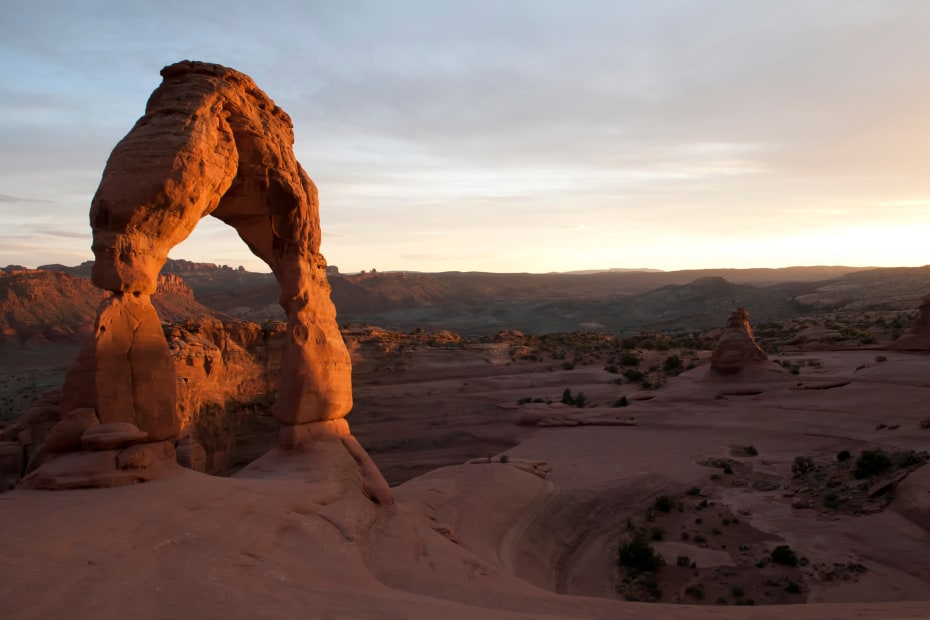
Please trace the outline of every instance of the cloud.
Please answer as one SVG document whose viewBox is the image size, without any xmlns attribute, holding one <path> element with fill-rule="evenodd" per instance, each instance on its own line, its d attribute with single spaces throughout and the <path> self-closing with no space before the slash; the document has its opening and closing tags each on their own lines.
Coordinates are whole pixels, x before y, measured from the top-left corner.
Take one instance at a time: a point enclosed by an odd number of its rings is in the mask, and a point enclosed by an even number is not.
<svg viewBox="0 0 930 620">
<path fill-rule="evenodd" d="M 91 232 L 88 227 L 88 230 L 82 233 L 51 229 L 41 230 L 35 231 L 39 233 L 50 236 L 65 238 L 85 240 L 89 242 L 91 238 Z"/>
<path fill-rule="evenodd" d="M 28 213 L 32 233 L 69 237 L 67 219 L 85 226 L 87 208 L 110 150 L 141 115 L 163 65 L 186 57 L 221 62 L 249 73 L 294 119 L 297 156 L 320 186 L 326 253 L 345 258 L 346 268 L 379 266 L 379 256 L 401 256 L 406 260 L 507 260 L 519 254 L 529 266 L 543 251 L 571 260 L 582 252 L 566 232 L 562 241 L 549 231 L 572 231 L 575 224 L 655 238 L 674 230 L 697 236 L 719 228 L 751 238 L 760 231 L 819 225 L 840 214 L 868 225 L 894 211 L 901 220 L 918 217 L 930 190 L 925 175 L 924 102 L 930 99 L 930 83 L 915 73 L 913 60 L 930 55 L 930 3 L 845 0 L 816 2 L 685 0 L 645 3 L 587 0 L 572 3 L 535 0 L 444 2 L 425 0 L 321 2 L 281 0 L 260 6 L 245 0 L 81 2 L 9 0 L 0 27 L 0 179 L 2 205 L 48 203 L 41 213 Z M 183 252 L 231 254 L 207 234 L 202 243 L 185 245 Z M 509 229 L 511 254 L 482 249 Z M 439 249 L 417 247 L 423 238 L 442 238 Z M 612 264 L 645 264 L 643 253 Z M 533 246 L 541 234 L 549 241 L 545 251 Z"/>
<path fill-rule="evenodd" d="M 31 203 L 50 204 L 50 201 L 41 199 L 13 196 L 5 194 L 0 194 L 0 203 L 7 204 L 26 204 Z"/>
</svg>

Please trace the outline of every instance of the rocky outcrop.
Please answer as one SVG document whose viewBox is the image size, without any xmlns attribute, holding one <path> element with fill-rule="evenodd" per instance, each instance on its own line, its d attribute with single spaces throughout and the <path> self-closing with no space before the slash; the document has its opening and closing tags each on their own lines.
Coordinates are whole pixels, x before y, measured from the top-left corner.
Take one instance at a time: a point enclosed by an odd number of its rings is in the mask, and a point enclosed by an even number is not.
<svg viewBox="0 0 930 620">
<path fill-rule="evenodd" d="M 340 438 L 372 488 L 384 488 L 383 479 L 369 480 L 374 474 L 350 440 L 346 423 L 337 424 L 352 408 L 351 361 L 337 327 L 321 246 L 317 189 L 294 157 L 291 119 L 244 74 L 218 65 L 185 61 L 162 69 L 163 83 L 150 97 L 145 114 L 111 153 L 90 210 L 94 255 L 92 283 L 113 294 L 100 306 L 94 332 L 68 372 L 61 396 L 62 423 L 72 409 L 93 409 L 100 424 L 133 424 L 145 437 L 143 442 L 165 442 L 172 447 L 183 427 L 177 410 L 174 366 L 151 296 L 156 291 L 158 275 L 171 249 L 190 234 L 201 218 L 211 214 L 235 228 L 250 250 L 269 265 L 281 288 L 280 303 L 287 317 L 280 382 L 272 413 L 281 425 L 280 443 L 289 450 L 307 447 L 322 434 Z M 83 451 L 67 461 L 77 468 L 87 466 L 86 484 L 123 484 L 126 477 L 98 473 L 105 459 L 92 455 L 82 443 Z M 145 467 L 158 472 L 167 450 L 149 450 Z M 28 480 L 63 480 L 64 487 L 78 484 L 58 473 L 42 478 L 43 464 Z M 48 462 L 49 467 L 60 467 L 61 458 Z"/>
<path fill-rule="evenodd" d="M 227 473 L 253 460 L 275 445 L 277 427 L 270 410 L 277 396 L 286 343 L 286 329 L 283 323 L 269 322 L 262 325 L 245 322 L 202 319 L 168 326 L 166 331 L 177 377 L 177 402 L 182 438 L 190 438 L 178 444 L 179 458 L 189 450 L 195 462 L 202 459 L 204 470 L 210 473 Z"/>
<path fill-rule="evenodd" d="M 724 375 L 732 375 L 742 372 L 746 366 L 756 363 L 764 362 L 768 359 L 767 355 L 755 341 L 749 321 L 749 313 L 743 308 L 738 308 L 730 316 L 721 334 L 716 347 L 711 356 L 711 372 Z"/>
<path fill-rule="evenodd" d="M 893 342 L 890 348 L 898 350 L 902 350 L 925 351 L 930 350 L 930 295 L 927 295 L 923 300 L 919 308 L 917 318 L 910 332 L 902 336 Z"/>
<path fill-rule="evenodd" d="M 0 344 L 34 344 L 79 342 L 91 335 L 98 308 L 108 294 L 93 286 L 89 280 L 78 275 L 66 273 L 57 269 L 8 269 L 0 272 Z M 160 275 L 152 301 L 161 320 L 173 322 L 198 317 L 221 317 L 222 315 L 197 302 L 190 287 L 178 275 Z"/>
<path fill-rule="evenodd" d="M 97 307 L 106 295 L 86 280 L 59 273 L 27 269 L 0 271 L 0 344 L 25 344 L 78 341 L 90 334 Z"/>
</svg>

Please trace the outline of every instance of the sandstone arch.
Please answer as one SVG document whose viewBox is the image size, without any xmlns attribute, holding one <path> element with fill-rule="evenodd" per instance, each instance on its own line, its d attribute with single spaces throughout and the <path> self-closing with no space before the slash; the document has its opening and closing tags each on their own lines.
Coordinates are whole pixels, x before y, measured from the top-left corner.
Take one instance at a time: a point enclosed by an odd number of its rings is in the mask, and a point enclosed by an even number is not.
<svg viewBox="0 0 930 620">
<path fill-rule="evenodd" d="M 342 419 L 352 409 L 351 362 L 337 326 L 322 254 L 317 189 L 294 156 L 292 121 L 247 75 L 215 64 L 185 61 L 163 68 L 163 82 L 150 97 L 145 114 L 112 151 L 90 209 L 95 259 L 92 282 L 114 294 L 100 306 L 94 334 L 69 370 L 61 396 L 62 421 L 55 427 L 69 436 L 59 445 L 60 452 L 89 451 L 83 439 L 95 427 L 126 436 L 106 446 L 115 449 L 134 443 L 172 442 L 180 431 L 175 405 L 175 374 L 158 316 L 149 300 L 170 250 L 186 238 L 204 216 L 213 215 L 234 228 L 250 249 L 270 266 L 281 287 L 280 302 L 287 316 L 287 343 L 279 393 L 271 412 L 283 427 L 279 436 L 283 447 L 295 447 L 321 437 L 339 437 L 365 472 L 374 468 Z M 90 486 L 107 483 L 109 474 Z"/>
</svg>

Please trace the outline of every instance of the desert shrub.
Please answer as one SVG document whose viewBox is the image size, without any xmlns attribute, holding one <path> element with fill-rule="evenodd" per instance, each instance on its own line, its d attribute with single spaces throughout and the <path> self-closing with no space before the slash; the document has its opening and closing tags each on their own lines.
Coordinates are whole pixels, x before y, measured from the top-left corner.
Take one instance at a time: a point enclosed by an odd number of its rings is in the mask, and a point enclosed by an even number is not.
<svg viewBox="0 0 930 620">
<path fill-rule="evenodd" d="M 849 450 L 844 449 L 837 454 L 837 461 L 838 461 L 842 462 L 850 459 L 851 458 L 851 454 Z"/>
<path fill-rule="evenodd" d="M 787 545 L 778 545 L 771 553 L 771 558 L 774 563 L 790 566 L 798 566 L 798 558 L 795 552 Z"/>
<path fill-rule="evenodd" d="M 678 355 L 670 355 L 665 360 L 663 364 L 663 370 L 669 374 L 676 375 L 680 374 L 684 368 L 682 361 Z"/>
<path fill-rule="evenodd" d="M 567 371 L 570 370 L 574 369 L 576 363 L 572 362 L 566 361 L 562 363 L 562 368 Z"/>
<path fill-rule="evenodd" d="M 687 490 L 687 495 L 692 496 L 696 496 L 700 495 L 701 489 L 700 491 L 700 487 L 697 486 L 693 486 Z"/>
<path fill-rule="evenodd" d="M 619 398 L 613 402 L 612 407 L 618 408 L 619 407 L 625 407 L 629 405 L 628 398 L 624 395 Z"/>
<path fill-rule="evenodd" d="M 797 594 L 802 592 L 801 586 L 796 582 L 792 580 L 789 580 L 786 586 L 785 591 L 789 593 Z"/>
<path fill-rule="evenodd" d="M 560 403 L 571 405 L 575 403 L 571 393 L 570 389 L 568 387 L 563 391 Z"/>
<path fill-rule="evenodd" d="M 629 541 L 621 544 L 619 550 L 618 559 L 619 565 L 627 568 L 645 572 L 655 572 L 665 565 L 664 559 L 654 549 L 641 535 L 636 535 Z"/>
<path fill-rule="evenodd" d="M 823 504 L 825 508 L 831 509 L 835 509 L 839 507 L 841 502 L 840 498 L 836 493 L 831 491 L 825 494 L 823 498 Z"/>
<path fill-rule="evenodd" d="M 619 372 L 619 368 L 615 365 L 611 364 L 604 367 L 604 370 L 608 372 L 614 374 L 618 374 Z"/>
<path fill-rule="evenodd" d="M 646 375 L 642 372 L 637 370 L 632 369 L 628 369 L 623 373 L 623 377 L 632 382 L 641 382 L 645 379 Z"/>
<path fill-rule="evenodd" d="M 507 455 L 501 455 L 499 458 L 499 462 L 502 463 L 507 463 L 510 461 L 510 457 Z"/>
<path fill-rule="evenodd" d="M 685 594 L 694 598 L 698 600 L 703 600 L 705 597 L 705 590 L 703 584 L 698 583 L 688 586 L 685 590 Z"/>
<path fill-rule="evenodd" d="M 661 526 L 653 526 L 650 531 L 650 536 L 653 541 L 660 541 L 664 539 L 665 535 L 665 528 Z"/>
<path fill-rule="evenodd" d="M 791 470 L 794 476 L 801 476 L 814 470 L 815 469 L 815 465 L 811 457 L 797 456 L 794 460 Z"/>
<path fill-rule="evenodd" d="M 861 479 L 873 476 L 883 472 L 890 468 L 892 464 L 888 456 L 880 449 L 874 450 L 866 450 L 861 453 L 855 464 L 854 475 L 857 479 Z"/>
<path fill-rule="evenodd" d="M 518 405 L 522 405 L 525 404 L 530 403 L 533 401 L 532 397 L 523 397 L 517 401 Z"/>
<path fill-rule="evenodd" d="M 583 408 L 586 402 L 586 398 L 583 392 L 579 392 L 574 400 L 574 405 L 579 408 Z"/>
<path fill-rule="evenodd" d="M 737 585 L 732 585 L 730 588 L 731 595 L 735 597 L 742 597 L 744 594 L 744 590 L 741 586 Z"/>
<path fill-rule="evenodd" d="M 899 468 L 905 468 L 910 466 L 924 463 L 926 459 L 915 451 L 910 450 L 898 455 L 895 459 L 895 466 Z"/>
<path fill-rule="evenodd" d="M 676 561 L 676 565 L 682 567 L 690 567 L 691 561 L 689 556 L 677 556 Z"/>
<path fill-rule="evenodd" d="M 666 495 L 662 495 L 655 498 L 654 504 L 654 508 L 659 511 L 665 513 L 670 513 L 674 505 L 673 499 Z"/>
<path fill-rule="evenodd" d="M 621 365 L 626 366 L 637 366 L 640 364 L 641 360 L 638 355 L 632 352 L 625 352 L 620 356 L 619 361 Z"/>
</svg>

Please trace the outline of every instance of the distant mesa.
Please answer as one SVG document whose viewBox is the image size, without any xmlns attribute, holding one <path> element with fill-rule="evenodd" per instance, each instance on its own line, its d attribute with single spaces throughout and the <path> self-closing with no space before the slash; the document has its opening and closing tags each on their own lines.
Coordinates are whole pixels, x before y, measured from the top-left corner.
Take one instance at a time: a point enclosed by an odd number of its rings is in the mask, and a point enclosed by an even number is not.
<svg viewBox="0 0 930 620">
<path fill-rule="evenodd" d="M 100 304 L 93 332 L 66 375 L 60 398 L 60 420 L 49 433 L 66 436 L 53 456 L 50 449 L 36 454 L 21 485 L 27 488 L 64 488 L 120 485 L 158 477 L 173 466 L 181 427 L 176 396 L 176 371 L 152 296 L 158 289 L 180 291 L 185 284 L 175 277 L 158 278 L 171 249 L 189 236 L 201 218 L 211 214 L 234 228 L 252 252 L 269 265 L 280 287 L 280 303 L 288 319 L 279 392 L 271 411 L 281 426 L 278 444 L 288 450 L 300 450 L 324 441 L 342 462 L 354 463 L 361 489 L 376 501 L 391 502 L 391 494 L 383 478 L 353 436 L 343 418 L 352 408 L 351 359 L 337 327 L 324 258 L 319 250 L 321 236 L 316 187 L 294 157 L 292 121 L 248 76 L 220 65 L 183 61 L 162 69 L 163 82 L 150 97 L 144 115 L 112 151 L 90 209 L 94 256 L 91 275 L 94 286 L 113 293 Z"/>
<path fill-rule="evenodd" d="M 749 312 L 740 306 L 731 314 L 714 350 L 711 359 L 711 372 L 723 375 L 733 375 L 742 372 L 745 367 L 755 363 L 767 361 L 768 357 L 755 340 L 749 321 Z"/>
</svg>

